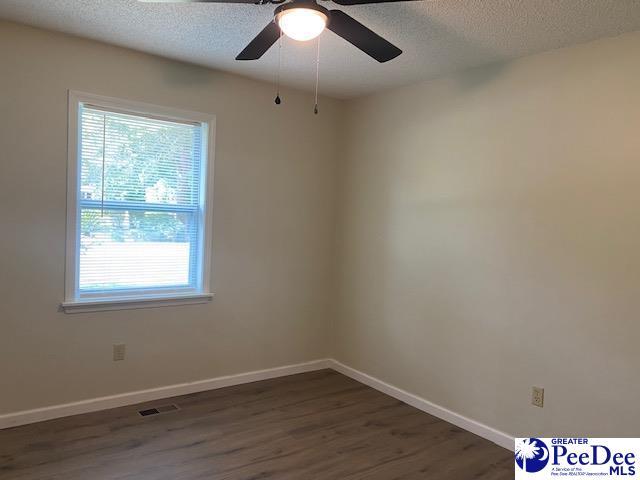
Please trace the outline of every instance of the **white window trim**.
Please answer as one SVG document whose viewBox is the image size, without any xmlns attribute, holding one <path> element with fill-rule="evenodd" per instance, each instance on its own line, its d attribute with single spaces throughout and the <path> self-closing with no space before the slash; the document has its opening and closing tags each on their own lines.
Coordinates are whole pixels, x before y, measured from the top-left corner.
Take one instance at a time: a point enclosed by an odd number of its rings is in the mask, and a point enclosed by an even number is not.
<svg viewBox="0 0 640 480">
<path fill-rule="evenodd" d="M 210 285 L 212 264 L 213 187 L 215 128 L 215 115 L 183 110 L 69 90 L 68 95 L 68 145 L 67 190 L 66 259 L 65 282 L 65 299 L 61 306 L 65 313 L 81 313 L 108 310 L 133 309 L 209 302 L 213 296 Z M 103 299 L 78 299 L 76 289 L 76 281 L 79 263 L 76 257 L 78 239 L 77 234 L 77 215 L 79 175 L 79 141 L 80 125 L 79 119 L 80 105 L 84 103 L 110 109 L 155 116 L 166 119 L 200 123 L 206 126 L 206 134 L 203 143 L 203 149 L 207 160 L 203 166 L 204 172 L 201 179 L 205 190 L 204 203 L 205 216 L 202 243 L 203 247 L 202 272 L 202 292 L 184 293 L 139 297 L 111 297 Z"/>
</svg>

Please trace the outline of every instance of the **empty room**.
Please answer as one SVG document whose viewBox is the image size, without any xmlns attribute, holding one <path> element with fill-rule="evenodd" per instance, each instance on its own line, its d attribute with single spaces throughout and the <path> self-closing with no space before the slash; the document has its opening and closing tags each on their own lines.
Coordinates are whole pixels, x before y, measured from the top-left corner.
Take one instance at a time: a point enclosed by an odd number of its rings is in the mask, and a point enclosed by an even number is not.
<svg viewBox="0 0 640 480">
<path fill-rule="evenodd" d="M 637 478 L 640 469 L 640 0 L 0 0 L 0 480 L 461 480 Z"/>
</svg>

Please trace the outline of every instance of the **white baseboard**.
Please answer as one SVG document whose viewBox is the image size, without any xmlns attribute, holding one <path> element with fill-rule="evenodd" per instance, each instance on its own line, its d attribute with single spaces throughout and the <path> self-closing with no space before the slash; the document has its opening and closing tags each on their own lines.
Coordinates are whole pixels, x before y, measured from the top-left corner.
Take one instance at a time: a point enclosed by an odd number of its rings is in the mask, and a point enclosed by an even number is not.
<svg viewBox="0 0 640 480">
<path fill-rule="evenodd" d="M 193 393 L 264 380 L 284 376 L 319 370 L 328 368 L 328 360 L 317 360 L 309 362 L 244 373 L 149 389 L 96 398 L 70 403 L 0 415 L 0 429 L 33 423 L 63 417 L 130 405 Z"/>
<path fill-rule="evenodd" d="M 303 363 L 185 383 L 96 398 L 70 403 L 0 415 L 0 429 L 102 410 L 162 399 L 182 395 L 275 378 L 290 375 L 330 368 L 412 406 L 482 437 L 510 450 L 514 450 L 514 440 L 512 436 L 464 416 L 375 378 L 332 359 L 323 359 Z"/>
<path fill-rule="evenodd" d="M 389 384 L 341 363 L 336 360 L 331 359 L 327 361 L 328 367 L 349 377 L 384 393 L 416 408 L 482 437 L 493 442 L 502 447 L 514 451 L 514 437 L 508 434 L 488 426 L 438 405 L 411 393 Z"/>
</svg>

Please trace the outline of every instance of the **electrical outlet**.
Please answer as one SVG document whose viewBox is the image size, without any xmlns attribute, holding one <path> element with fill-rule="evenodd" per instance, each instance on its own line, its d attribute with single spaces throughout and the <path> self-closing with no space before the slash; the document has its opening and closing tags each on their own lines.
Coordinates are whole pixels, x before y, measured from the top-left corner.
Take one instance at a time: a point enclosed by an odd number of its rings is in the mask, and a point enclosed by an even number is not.
<svg viewBox="0 0 640 480">
<path fill-rule="evenodd" d="M 121 361 L 125 359 L 126 348 L 126 344 L 114 344 L 113 347 L 113 361 Z"/>
<path fill-rule="evenodd" d="M 532 386 L 532 397 L 531 401 L 532 405 L 542 408 L 544 403 L 544 388 L 534 386 L 533 388 Z"/>
</svg>

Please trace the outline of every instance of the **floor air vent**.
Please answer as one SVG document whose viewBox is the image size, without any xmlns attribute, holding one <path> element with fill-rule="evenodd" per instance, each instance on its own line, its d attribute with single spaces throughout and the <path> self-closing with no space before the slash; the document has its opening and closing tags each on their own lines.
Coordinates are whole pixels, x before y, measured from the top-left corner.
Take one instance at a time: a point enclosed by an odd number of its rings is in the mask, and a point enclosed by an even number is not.
<svg viewBox="0 0 640 480">
<path fill-rule="evenodd" d="M 179 410 L 178 406 L 174 404 L 168 404 L 170 405 L 165 405 L 153 408 L 145 409 L 138 412 L 140 416 L 148 416 L 166 413 L 174 411 Z"/>
</svg>

